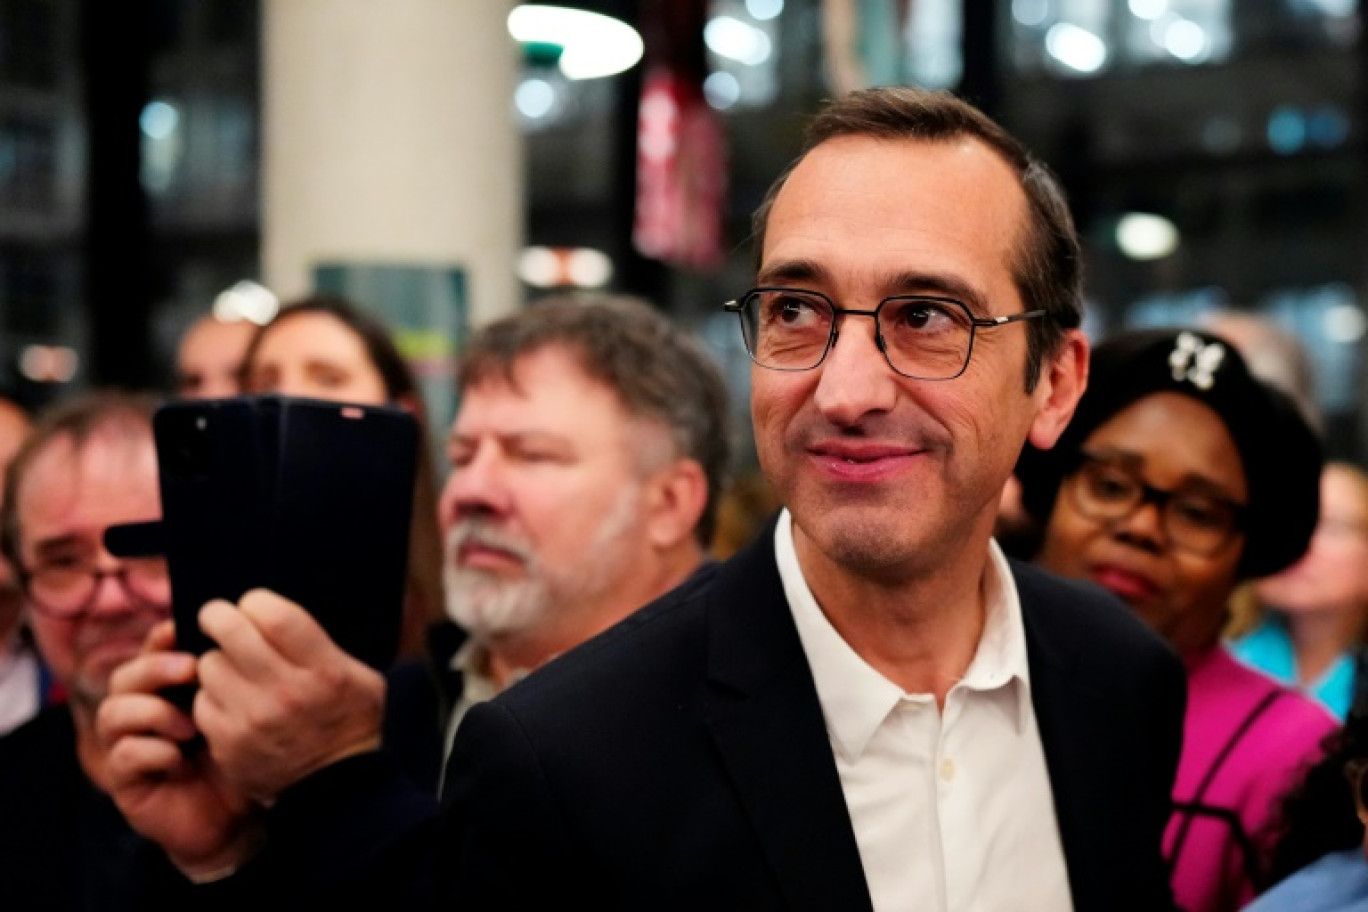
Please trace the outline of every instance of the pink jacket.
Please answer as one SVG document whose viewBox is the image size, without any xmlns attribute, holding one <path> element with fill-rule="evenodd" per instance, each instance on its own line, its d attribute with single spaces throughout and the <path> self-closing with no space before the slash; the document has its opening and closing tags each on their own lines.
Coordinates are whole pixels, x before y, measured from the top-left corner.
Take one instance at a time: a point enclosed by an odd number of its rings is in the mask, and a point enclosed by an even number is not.
<svg viewBox="0 0 1368 912">
<path fill-rule="evenodd" d="M 1179 907 L 1187 912 L 1221 912 L 1238 909 L 1252 898 L 1266 862 L 1282 798 L 1299 783 L 1303 771 L 1320 757 L 1322 740 L 1338 726 L 1332 716 L 1319 705 L 1233 658 L 1222 645 L 1186 658 L 1189 691 L 1182 754 L 1174 790 L 1175 809 L 1165 835 L 1164 851 L 1172 866 L 1172 882 Z"/>
</svg>

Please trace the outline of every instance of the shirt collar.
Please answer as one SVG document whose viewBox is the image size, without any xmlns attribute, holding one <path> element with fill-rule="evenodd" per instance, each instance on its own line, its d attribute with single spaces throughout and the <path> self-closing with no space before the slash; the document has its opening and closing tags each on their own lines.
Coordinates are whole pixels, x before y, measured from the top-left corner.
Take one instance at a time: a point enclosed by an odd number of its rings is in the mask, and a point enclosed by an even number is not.
<svg viewBox="0 0 1368 912">
<path fill-rule="evenodd" d="M 774 532 L 775 554 L 783 588 L 811 669 L 828 730 L 837 747 L 848 760 L 859 759 L 878 727 L 901 700 L 931 703 L 931 694 L 908 694 L 874 669 L 840 636 L 821 609 L 806 582 L 794 548 L 791 514 L 782 510 Z M 989 691 L 1005 688 L 1015 704 L 1014 716 L 1019 733 L 1029 724 L 1029 674 L 1019 596 L 1006 559 L 995 542 L 990 542 L 989 559 L 984 577 L 986 618 L 980 641 L 970 665 L 954 689 Z"/>
<path fill-rule="evenodd" d="M 492 699 L 500 692 L 489 673 L 490 656 L 487 649 L 472 637 L 461 644 L 449 662 L 450 670 L 461 674 L 461 701 L 472 704 Z M 511 673 L 505 689 L 520 681 L 531 672 L 527 669 L 518 669 Z"/>
</svg>

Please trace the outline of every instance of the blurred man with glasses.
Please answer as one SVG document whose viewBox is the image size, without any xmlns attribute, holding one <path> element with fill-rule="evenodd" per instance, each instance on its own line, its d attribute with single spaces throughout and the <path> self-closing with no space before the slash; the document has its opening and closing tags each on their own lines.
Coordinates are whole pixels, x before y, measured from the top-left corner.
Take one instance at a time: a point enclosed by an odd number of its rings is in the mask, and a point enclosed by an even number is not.
<svg viewBox="0 0 1368 912">
<path fill-rule="evenodd" d="M 12 909 L 120 909 L 126 901 L 132 861 L 144 849 L 106 794 L 108 756 L 93 734 L 94 719 L 114 669 L 138 652 L 152 627 L 169 616 L 170 590 L 165 563 L 159 559 L 119 560 L 104 548 L 103 533 L 111 525 L 160 517 L 156 455 L 150 426 L 154 400 L 120 393 L 94 393 L 58 405 L 41 417 L 9 467 L 0 517 L 0 542 L 19 579 L 37 645 L 54 676 L 67 692 L 66 704 L 51 706 L 0 740 L 0 850 L 4 903 Z"/>
<path fill-rule="evenodd" d="M 755 217 L 756 288 L 730 302 L 753 360 L 751 409 L 760 466 L 787 508 L 755 543 L 465 716 L 447 770 L 444 817 L 406 796 L 374 757 L 356 753 L 282 794 L 273 818 L 298 829 L 268 846 L 264 871 L 292 870 L 310 898 L 323 883 L 338 895 L 411 908 L 778 909 L 847 910 L 1159 910 L 1169 899 L 1159 845 L 1180 738 L 1182 667 L 1157 638 L 1106 595 L 1009 562 L 990 541 L 1001 492 L 1025 440 L 1049 447 L 1068 421 L 1086 380 L 1077 238 L 1060 189 L 1046 169 L 988 117 L 948 94 L 901 88 L 851 93 L 818 114 L 802 156 L 773 185 Z"/>
</svg>

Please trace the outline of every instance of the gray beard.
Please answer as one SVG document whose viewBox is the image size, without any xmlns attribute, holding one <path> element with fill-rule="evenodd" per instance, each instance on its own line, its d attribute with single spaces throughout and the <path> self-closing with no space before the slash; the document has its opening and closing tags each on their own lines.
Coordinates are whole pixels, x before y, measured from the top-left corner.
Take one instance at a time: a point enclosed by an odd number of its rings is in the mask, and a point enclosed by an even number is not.
<svg viewBox="0 0 1368 912">
<path fill-rule="evenodd" d="M 581 559 L 564 568 L 552 570 L 543 563 L 529 545 L 499 528 L 497 524 L 483 519 L 460 520 L 448 533 L 443 568 L 447 615 L 480 643 L 511 634 L 527 633 L 547 624 L 553 615 L 601 600 L 626 573 L 631 555 L 631 542 L 637 531 L 641 502 L 640 485 L 628 482 L 587 542 Z M 525 574 L 515 580 L 457 565 L 455 557 L 461 545 L 472 538 L 512 552 L 524 561 Z"/>
</svg>

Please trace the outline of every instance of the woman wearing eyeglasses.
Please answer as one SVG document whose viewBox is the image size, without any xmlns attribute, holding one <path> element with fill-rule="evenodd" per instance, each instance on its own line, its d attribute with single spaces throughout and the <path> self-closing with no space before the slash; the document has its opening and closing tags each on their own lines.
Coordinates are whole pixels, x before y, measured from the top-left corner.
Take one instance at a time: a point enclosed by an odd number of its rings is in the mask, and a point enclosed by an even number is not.
<svg viewBox="0 0 1368 912">
<path fill-rule="evenodd" d="M 1094 348 L 1089 385 L 1069 427 L 1053 451 L 1026 450 L 1018 467 L 1025 506 L 1044 526 L 1037 562 L 1063 575 L 1091 580 L 1117 595 L 1169 641 L 1186 662 L 1189 692 L 1183 751 L 1174 790 L 1175 809 L 1164 839 L 1176 900 L 1185 912 L 1218 912 L 1240 908 L 1264 883 L 1271 825 L 1281 797 L 1319 755 L 1319 743 L 1336 725 L 1323 708 L 1234 659 L 1219 641 L 1229 598 L 1240 580 L 1272 574 L 1293 562 L 1306 548 L 1316 523 L 1321 452 L 1316 436 L 1288 400 L 1251 375 L 1237 351 L 1214 335 L 1190 330 L 1149 330 L 1124 333 Z"/>
</svg>

